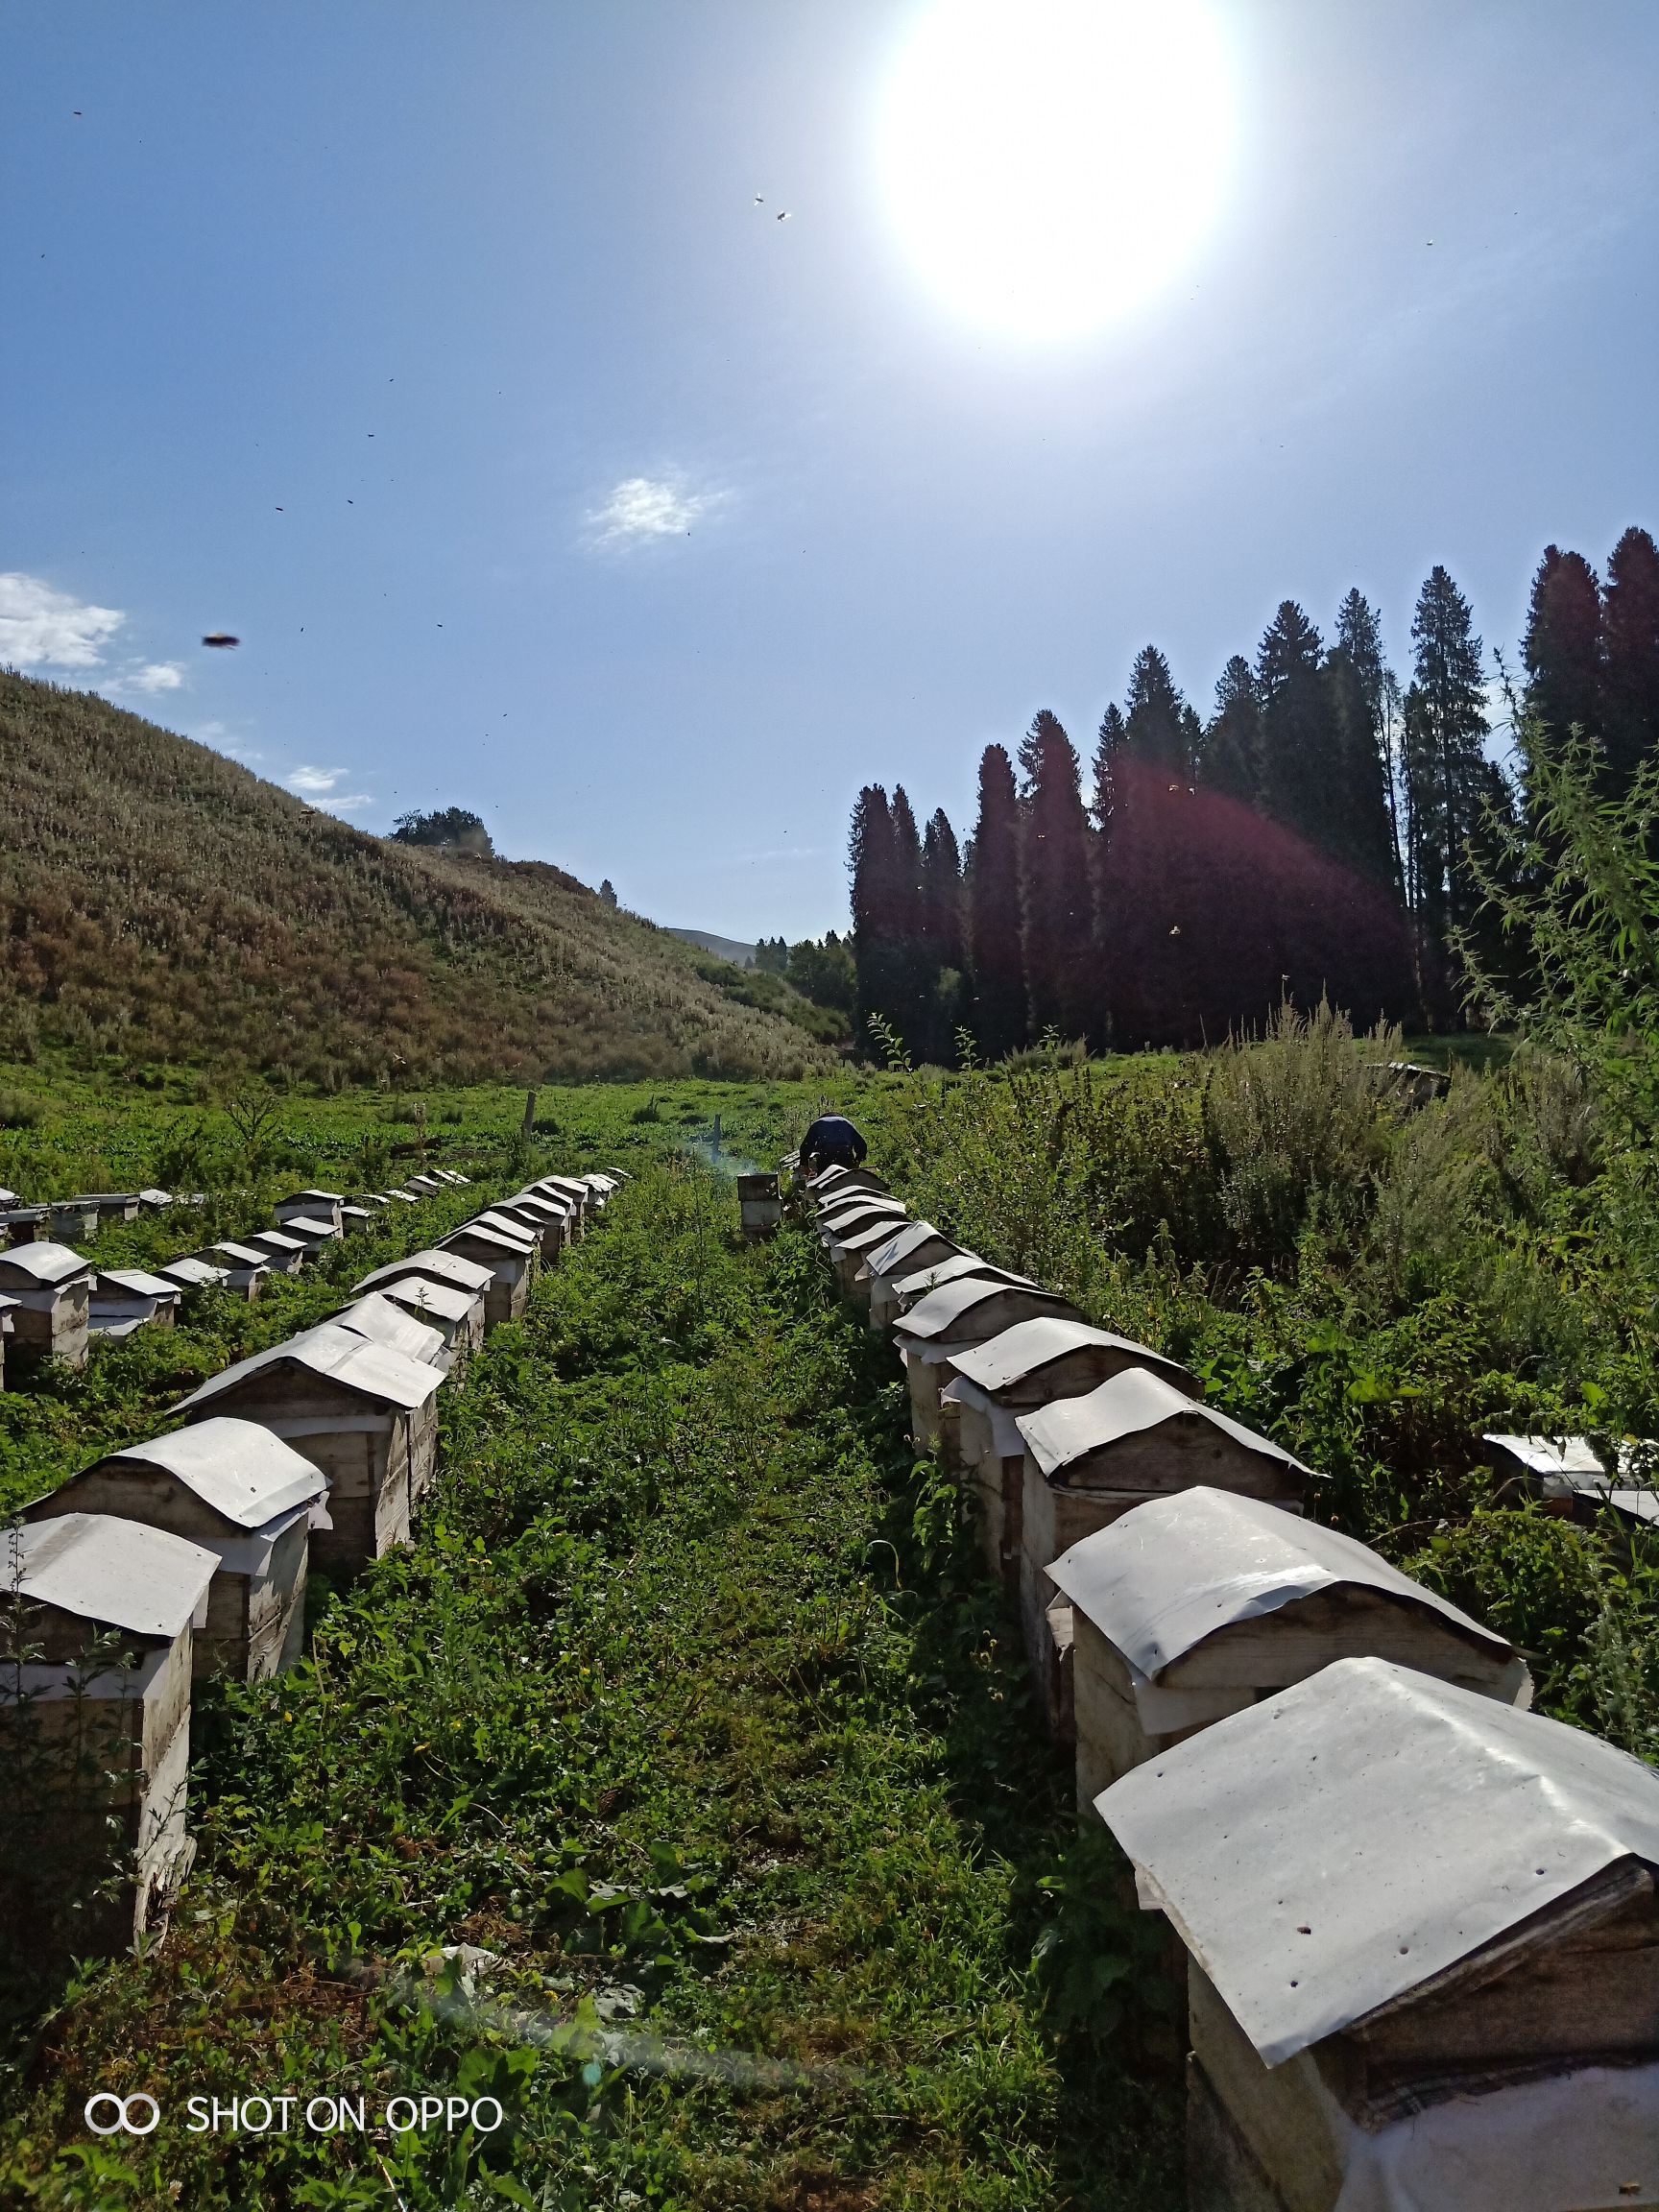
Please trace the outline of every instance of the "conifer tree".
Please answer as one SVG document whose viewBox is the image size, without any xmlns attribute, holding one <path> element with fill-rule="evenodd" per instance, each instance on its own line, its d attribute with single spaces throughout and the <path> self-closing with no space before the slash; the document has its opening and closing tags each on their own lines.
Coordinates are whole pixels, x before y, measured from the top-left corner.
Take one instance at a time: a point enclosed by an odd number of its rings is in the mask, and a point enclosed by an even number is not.
<svg viewBox="0 0 1659 2212">
<path fill-rule="evenodd" d="M 1471 608 L 1444 566 L 1436 565 L 1421 589 L 1413 619 L 1414 677 L 1405 707 L 1405 758 L 1409 824 L 1407 897 L 1418 918 L 1429 957 L 1444 971 L 1453 930 L 1468 925 L 1479 901 L 1464 856 L 1467 844 L 1480 831 L 1482 802 L 1492 786 L 1481 743 L 1487 734 L 1481 640 L 1474 632 Z M 1425 991 L 1431 995 L 1436 977 L 1425 974 Z"/>
<path fill-rule="evenodd" d="M 1216 686 L 1214 711 L 1204 740 L 1199 764 L 1199 781 L 1208 788 L 1255 805 L 1262 797 L 1262 744 L 1261 712 L 1255 676 L 1243 656 L 1235 655 L 1228 660 Z"/>
<path fill-rule="evenodd" d="M 1133 662 L 1123 719 L 1125 748 L 1130 757 L 1166 771 L 1177 781 L 1190 781 L 1195 767 L 1190 710 L 1174 683 L 1166 659 L 1156 646 L 1146 645 Z"/>
<path fill-rule="evenodd" d="M 1581 555 L 1548 545 L 1533 579 L 1522 656 L 1527 676 L 1526 704 L 1536 727 L 1558 744 L 1575 730 L 1584 738 L 1598 742 L 1603 735 L 1604 664 L 1601 593 L 1595 570 Z"/>
<path fill-rule="evenodd" d="M 1041 710 L 1021 747 L 1021 897 L 1026 992 L 1034 1035 L 1052 1027 L 1067 1039 L 1085 1036 L 1091 1025 L 1095 974 L 1093 953 L 1094 893 L 1089 824 L 1081 794 L 1079 761 L 1066 731 L 1051 712 Z"/>
<path fill-rule="evenodd" d="M 1330 688 L 1324 679 L 1324 655 L 1320 634 L 1297 603 L 1283 601 L 1259 648 L 1256 676 L 1262 721 L 1262 799 L 1264 809 L 1275 821 L 1328 850 L 1340 843 L 1339 807 L 1334 789 L 1338 738 Z"/>
<path fill-rule="evenodd" d="M 1333 855 L 1375 880 L 1397 888 L 1399 880 L 1393 820 L 1390 805 L 1384 713 L 1388 683 L 1378 613 L 1356 589 L 1349 590 L 1338 612 L 1336 640 L 1326 662 L 1326 680 L 1332 698 L 1335 745 L 1332 800 Z"/>
<path fill-rule="evenodd" d="M 897 907 L 898 864 L 891 806 L 884 786 L 869 785 L 860 790 L 854 809 L 850 836 L 851 902 L 856 978 L 855 1033 L 860 1045 L 868 1039 L 871 1015 L 890 1020 L 891 950 Z"/>
<path fill-rule="evenodd" d="M 1115 805 L 1114 766 L 1122 757 L 1126 741 L 1125 720 L 1120 709 L 1113 703 L 1105 709 L 1099 729 L 1092 768 L 1090 813 L 1094 828 L 1103 839 L 1108 838 Z"/>
<path fill-rule="evenodd" d="M 928 974 L 926 1056 L 929 1062 L 949 1066 L 954 1058 L 955 1033 L 966 1010 L 966 987 L 964 975 L 961 865 L 957 840 L 948 817 L 941 807 L 928 819 L 922 845 L 923 929 Z"/>
<path fill-rule="evenodd" d="M 1005 748 L 991 744 L 982 754 L 978 778 L 978 807 L 966 883 L 967 950 L 972 992 L 972 1024 L 980 1051 L 988 1059 L 1000 1059 L 1023 1042 L 1026 1031 L 1020 898 L 1020 816 L 1013 768 Z"/>
<path fill-rule="evenodd" d="M 1622 795 L 1637 770 L 1659 751 L 1659 548 L 1646 529 L 1630 528 L 1621 538 L 1608 563 L 1604 598 L 1605 690 L 1604 740 L 1612 787 Z"/>
</svg>

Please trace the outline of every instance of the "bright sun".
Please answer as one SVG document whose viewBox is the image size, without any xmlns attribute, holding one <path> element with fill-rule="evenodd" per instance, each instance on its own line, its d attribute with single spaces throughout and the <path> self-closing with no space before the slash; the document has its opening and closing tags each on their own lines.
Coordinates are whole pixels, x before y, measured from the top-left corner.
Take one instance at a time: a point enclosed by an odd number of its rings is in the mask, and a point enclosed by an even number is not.
<svg viewBox="0 0 1659 2212">
<path fill-rule="evenodd" d="M 1178 275 L 1215 216 L 1230 158 L 1234 100 L 1226 51 L 1212 14 L 1194 0 L 936 0 L 902 47 L 878 116 L 879 156 L 888 204 L 904 247 L 924 279 L 949 308 L 982 326 L 1037 341 L 1081 335 L 1115 321 Z"/>
</svg>

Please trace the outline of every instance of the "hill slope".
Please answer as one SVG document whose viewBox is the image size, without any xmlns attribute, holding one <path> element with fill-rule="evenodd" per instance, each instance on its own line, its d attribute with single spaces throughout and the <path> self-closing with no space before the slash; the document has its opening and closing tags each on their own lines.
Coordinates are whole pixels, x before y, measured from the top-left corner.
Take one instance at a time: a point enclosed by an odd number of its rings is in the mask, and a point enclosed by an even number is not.
<svg viewBox="0 0 1659 2212">
<path fill-rule="evenodd" d="M 823 1047 L 795 1023 L 725 996 L 709 961 L 650 925 L 615 911 L 564 872 L 545 864 L 474 859 L 384 842 L 320 812 L 218 755 L 97 699 L 0 671 L 0 1053 L 27 1054 L 39 1046 L 125 1064 L 241 1063 L 328 1087 L 377 1081 L 795 1075 L 827 1060 Z"/>
</svg>

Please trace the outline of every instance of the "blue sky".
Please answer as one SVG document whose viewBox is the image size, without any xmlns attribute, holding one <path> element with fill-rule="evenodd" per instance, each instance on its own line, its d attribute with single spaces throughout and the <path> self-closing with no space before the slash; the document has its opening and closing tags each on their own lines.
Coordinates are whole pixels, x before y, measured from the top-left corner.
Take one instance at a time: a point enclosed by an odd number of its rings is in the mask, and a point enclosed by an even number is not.
<svg viewBox="0 0 1659 2212">
<path fill-rule="evenodd" d="M 474 805 L 507 853 L 553 859 L 657 919 L 745 936 L 813 933 L 845 921 L 845 819 L 860 782 L 897 780 L 968 827 L 977 750 L 1052 706 L 1084 750 L 1142 643 L 1157 640 L 1198 705 L 1288 593 L 1325 626 L 1351 582 L 1379 600 L 1401 666 L 1421 577 L 1441 559 L 1472 596 L 1487 641 L 1513 647 L 1532 565 L 1551 538 L 1601 560 L 1626 522 L 1655 524 L 1659 12 L 1649 0 L 1215 1 L 1232 118 L 1223 189 L 1203 236 L 1152 294 L 1088 332 L 992 329 L 941 301 L 902 245 L 875 148 L 882 92 L 924 8 L 907 0 L 335 0 L 12 1 L 0 23 L 0 658 L 120 699 L 378 830 L 408 806 Z M 1138 88 L 1106 81 L 1091 102 L 1108 137 L 1130 128 Z M 244 642 L 216 655 L 198 641 L 222 627 Z"/>
</svg>

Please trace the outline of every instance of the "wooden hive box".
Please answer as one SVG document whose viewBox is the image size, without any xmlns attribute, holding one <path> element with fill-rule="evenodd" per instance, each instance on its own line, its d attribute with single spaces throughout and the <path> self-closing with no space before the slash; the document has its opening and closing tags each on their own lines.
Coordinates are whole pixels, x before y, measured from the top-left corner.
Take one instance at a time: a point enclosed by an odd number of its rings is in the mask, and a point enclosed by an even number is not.
<svg viewBox="0 0 1659 2212">
<path fill-rule="evenodd" d="M 602 1213 L 619 1187 L 618 1179 L 603 1171 L 589 1170 L 580 1178 L 588 1187 L 592 1196 L 595 1211 Z"/>
<path fill-rule="evenodd" d="M 439 1249 L 473 1261 L 490 1270 L 492 1281 L 486 1295 L 486 1328 L 521 1317 L 526 1309 L 533 1281 L 533 1244 L 521 1238 L 470 1222 L 445 1238 Z"/>
<path fill-rule="evenodd" d="M 242 1682 L 264 1678 L 297 1663 L 302 1645 L 310 1527 L 326 1525 L 327 1480 L 311 1460 L 257 1422 L 221 1417 L 108 1455 L 26 1509 L 31 1523 L 84 1511 L 165 1529 L 212 1552 L 215 1566 L 204 1617 L 193 1638 L 193 1673 L 199 1677 L 222 1671 Z"/>
<path fill-rule="evenodd" d="M 100 1226 L 130 1223 L 137 1219 L 140 1210 L 140 1194 L 136 1192 L 100 1192 L 87 1194 L 79 1202 L 95 1209 Z"/>
<path fill-rule="evenodd" d="M 122 1338 L 143 1326 L 174 1327 L 183 1292 L 178 1283 L 141 1269 L 99 1269 L 94 1272 L 88 1310 L 88 1328 L 92 1334 Z"/>
<path fill-rule="evenodd" d="M 892 1242 L 895 1237 L 911 1225 L 907 1214 L 884 1214 L 876 1217 L 861 1216 L 850 1226 L 838 1219 L 827 1242 L 832 1268 L 842 1292 L 855 1304 L 868 1306 L 868 1291 L 859 1284 L 871 1254 Z"/>
<path fill-rule="evenodd" d="M 901 1310 L 897 1287 L 901 1282 L 962 1254 L 962 1249 L 928 1221 L 904 1222 L 868 1252 L 854 1281 L 854 1293 L 866 1305 L 871 1331 L 883 1333 L 891 1327 Z"/>
<path fill-rule="evenodd" d="M 1388 1564 L 1365 1545 L 1253 1497 L 1202 1485 L 1140 1504 L 1067 1551 L 1047 1572 L 1071 1609 L 1078 1803 L 1084 1808 L 1129 1768 L 1343 1657 L 1387 1658 L 1484 1695 L 1525 1706 L 1530 1699 L 1530 1673 L 1512 1644 Z"/>
<path fill-rule="evenodd" d="M 1166 1911 L 1190 1954 L 1190 2201 L 1196 2211 L 1325 2212 L 1417 2206 L 1451 2212 L 1598 2212 L 1659 2203 L 1659 1772 L 1588 1734 L 1377 1658 L 1344 1659 L 1136 1767 L 1101 1795 L 1097 1809 L 1133 1862 L 1142 1903 Z"/>
<path fill-rule="evenodd" d="M 765 1240 L 776 1235 L 781 1227 L 782 1208 L 780 1179 L 776 1173 L 762 1172 L 737 1176 L 740 1231 L 747 1241 Z"/>
<path fill-rule="evenodd" d="M 348 1575 L 409 1537 L 412 1511 L 429 1485 L 436 1467 L 437 1395 L 444 1379 L 440 1373 L 346 1328 L 325 1323 L 235 1364 L 203 1385 L 178 1408 L 192 1423 L 223 1414 L 258 1422 L 291 1444 L 328 1478 L 330 1527 L 313 1531 L 312 1567 L 331 1575 Z"/>
<path fill-rule="evenodd" d="M 57 1242 L 36 1240 L 0 1252 L 0 1291 L 13 1299 L 12 1348 L 16 1356 L 33 1363 L 52 1359 L 77 1369 L 86 1362 L 93 1267 L 79 1254 Z"/>
<path fill-rule="evenodd" d="M 1135 1341 L 1079 1320 L 1046 1314 L 1019 1324 L 948 1360 L 942 1370 L 941 1402 L 956 1407 L 958 1462 L 974 1489 L 983 1551 L 989 1571 L 1001 1576 L 1029 1611 L 1039 1589 L 1022 1558 L 1027 1450 L 1017 1417 L 1052 1402 L 1082 1396 L 1126 1369 L 1139 1366 L 1158 1374 L 1184 1397 L 1199 1397 L 1202 1389 L 1187 1370 Z M 1027 1643 L 1034 1655 L 1040 1647 L 1035 1619 L 1027 1619 Z"/>
<path fill-rule="evenodd" d="M 1039 1286 L 1001 1279 L 963 1275 L 927 1293 L 896 1320 L 893 1336 L 904 1364 L 911 1409 L 911 1437 L 920 1451 L 940 1443 L 950 1460 L 956 1459 L 955 1407 L 942 1407 L 945 1364 L 959 1351 L 966 1351 L 1020 1322 L 1044 1316 L 1081 1320 L 1070 1304 Z"/>
<path fill-rule="evenodd" d="M 1606 1466 L 1588 1437 L 1488 1434 L 1482 1437 L 1496 1469 L 1551 1510 L 1585 1526 L 1595 1526 L 1609 1512 L 1626 1532 L 1659 1527 L 1659 1490 L 1654 1489 L 1652 1470 L 1658 1447 L 1650 1440 L 1633 1440 L 1620 1446 L 1614 1465 Z"/>
<path fill-rule="evenodd" d="M 44 1879 L 84 1887 L 120 1864 L 131 1874 L 132 1887 L 116 1903 L 95 1907 L 75 1946 L 122 1948 L 156 1929 L 194 1853 L 186 1825 L 193 1625 L 205 1616 L 215 1554 L 167 1531 L 80 1511 L 12 1528 L 0 1537 L 0 1576 L 16 1602 L 9 1633 L 17 1639 L 0 1671 L 0 1710 L 20 1761 L 6 1813 L 37 1839 Z M 111 1637 L 130 1665 L 107 1664 Z"/>
<path fill-rule="evenodd" d="M 293 1275 L 301 1271 L 309 1257 L 309 1248 L 304 1240 L 287 1230 L 268 1230 L 252 1233 L 238 1240 L 249 1247 L 264 1254 L 273 1272 Z"/>
<path fill-rule="evenodd" d="M 568 1202 L 576 1211 L 577 1234 L 589 1217 L 597 1212 L 596 1194 L 582 1178 L 561 1175 L 550 1175 L 540 1179 L 529 1187 L 534 1192 Z"/>
<path fill-rule="evenodd" d="M 421 1172 L 407 1177 L 407 1188 L 422 1199 L 438 1194 L 444 1187 L 430 1172 Z"/>
<path fill-rule="evenodd" d="M 274 1217 L 278 1228 L 297 1220 L 322 1220 L 329 1224 L 337 1235 L 343 1233 L 342 1209 L 345 1202 L 341 1194 L 313 1189 L 293 1193 L 277 1202 L 274 1209 Z"/>
<path fill-rule="evenodd" d="M 394 1286 L 412 1280 L 439 1284 L 468 1294 L 476 1310 L 475 1332 L 469 1334 L 473 1349 L 482 1342 L 486 1301 L 494 1278 L 489 1267 L 455 1252 L 425 1248 L 370 1272 L 354 1286 L 357 1291 L 382 1290 L 389 1293 Z"/>
<path fill-rule="evenodd" d="M 14 1327 L 14 1315 L 19 1302 L 10 1295 L 0 1294 L 0 1388 L 4 1388 L 4 1365 L 6 1346 L 12 1335 Z"/>
<path fill-rule="evenodd" d="M 233 1241 L 227 1241 L 204 1249 L 193 1256 L 212 1266 L 226 1270 L 225 1287 L 234 1294 L 251 1302 L 257 1299 L 272 1271 L 271 1256 L 254 1246 Z"/>
<path fill-rule="evenodd" d="M 210 1287 L 225 1287 L 229 1282 L 228 1269 L 223 1265 L 211 1263 L 200 1256 L 182 1256 L 160 1266 L 155 1271 L 185 1292 Z"/>
<path fill-rule="evenodd" d="M 46 1209 L 52 1238 L 61 1243 L 68 1244 L 88 1239 L 97 1234 L 99 1226 L 99 1209 L 96 1200 L 78 1197 L 51 1203 Z"/>
<path fill-rule="evenodd" d="M 284 1221 L 280 1234 L 302 1244 L 304 1262 L 314 1261 L 329 1247 L 342 1239 L 342 1232 L 334 1217 L 325 1215 L 290 1215 Z"/>
<path fill-rule="evenodd" d="M 1057 1712 L 1069 1695 L 1072 1630 L 1069 1602 L 1058 1594 L 1048 1569 L 1070 1547 L 1151 1498 L 1201 1484 L 1254 1496 L 1299 1513 L 1312 1473 L 1278 1445 L 1176 1388 L 1166 1375 L 1132 1365 L 1093 1390 L 1015 1416 L 1023 1443 L 1021 1598 L 1027 1637 L 1035 1637 L 1034 1664 Z"/>
<path fill-rule="evenodd" d="M 365 1233 L 376 1219 L 376 1210 L 371 1205 L 359 1203 L 342 1203 L 338 1210 L 342 1235 L 347 1237 Z"/>
<path fill-rule="evenodd" d="M 552 1199 L 526 1192 L 499 1203 L 493 1211 L 518 1225 L 535 1238 L 543 1264 L 555 1264 L 567 1240 L 570 1214 L 564 1206 Z"/>
<path fill-rule="evenodd" d="M 330 1324 L 349 1329 L 447 1376 L 449 1370 L 448 1339 L 442 1328 L 423 1322 L 403 1306 L 377 1290 L 360 1295 L 349 1305 L 328 1317 Z"/>
<path fill-rule="evenodd" d="M 887 1187 L 881 1177 L 869 1168 L 832 1165 L 822 1169 L 805 1181 L 804 1190 L 810 1202 L 820 1208 L 831 1198 L 858 1191 L 887 1194 Z"/>
<path fill-rule="evenodd" d="M 384 1285 L 380 1294 L 445 1336 L 445 1360 L 432 1359 L 431 1364 L 444 1366 L 450 1376 L 457 1377 L 483 1341 L 484 1295 L 422 1274 L 401 1275 Z"/>
</svg>

